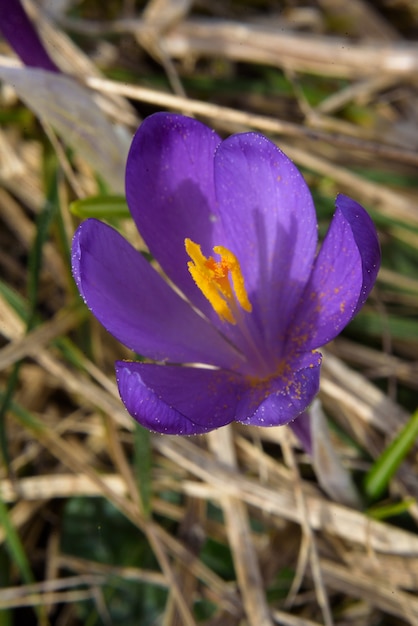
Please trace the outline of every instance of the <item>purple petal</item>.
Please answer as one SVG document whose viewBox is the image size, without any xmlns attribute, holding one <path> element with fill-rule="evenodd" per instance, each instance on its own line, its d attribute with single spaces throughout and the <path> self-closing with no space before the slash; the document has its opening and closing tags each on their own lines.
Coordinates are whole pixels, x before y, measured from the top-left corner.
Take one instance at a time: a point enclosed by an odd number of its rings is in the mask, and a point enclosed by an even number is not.
<svg viewBox="0 0 418 626">
<path fill-rule="evenodd" d="M 54 72 L 60 71 L 51 59 L 39 37 L 32 23 L 28 18 L 21 4 L 20 0 L 0 0 L 0 30 L 4 37 L 14 49 L 25 65 L 32 67 L 36 67 Z"/>
<path fill-rule="evenodd" d="M 288 424 L 288 425 L 299 440 L 303 448 L 307 454 L 312 454 L 312 445 L 311 422 L 310 411 L 306 410 L 293 421 Z"/>
<path fill-rule="evenodd" d="M 254 383 L 244 396 L 239 405 L 236 420 L 248 425 L 265 426 L 279 426 L 287 424 L 299 416 L 311 403 L 319 389 L 320 367 L 322 358 L 319 352 L 312 352 L 302 356 L 298 367 L 295 369 L 289 365 L 289 372 L 285 369 L 273 379 Z"/>
<path fill-rule="evenodd" d="M 141 424 L 148 429 L 165 434 L 192 435 L 204 433 L 228 424 L 234 419 L 239 396 L 242 392 L 242 378 L 222 370 L 157 365 L 134 362 L 116 362 L 116 372 L 120 395 L 129 413 Z"/>
<path fill-rule="evenodd" d="M 316 250 L 317 236 L 316 215 L 311 195 L 302 176 L 296 167 L 271 141 L 254 132 L 232 136 L 223 142 L 218 149 L 215 158 L 215 182 L 217 198 L 221 209 L 220 219 L 226 238 L 222 243 L 231 249 L 240 261 L 253 310 L 252 318 L 262 332 L 264 345 L 270 346 L 276 357 L 283 344 L 283 334 L 309 277 Z"/>
<path fill-rule="evenodd" d="M 201 362 L 232 365 L 236 357 L 231 348 L 210 324 L 194 312 L 187 302 L 177 295 L 147 261 L 114 229 L 95 219 L 89 219 L 82 223 L 76 232 L 73 242 L 72 259 L 73 275 L 80 292 L 90 309 L 107 330 L 128 347 L 144 356 L 157 360 L 167 360 L 177 362 Z"/>
<path fill-rule="evenodd" d="M 364 302 L 374 284 L 380 263 L 380 250 L 375 228 L 372 221 L 364 209 L 357 203 L 345 196 L 338 195 L 335 214 L 315 263 L 312 274 L 289 332 L 295 348 L 314 349 L 325 344 L 334 338 L 352 319 Z"/>
<path fill-rule="evenodd" d="M 338 194 L 336 201 L 336 207 L 341 210 L 345 218 L 350 224 L 355 241 L 360 252 L 363 272 L 362 283 L 360 294 L 354 313 L 355 316 L 366 301 L 368 296 L 374 285 L 380 268 L 381 256 L 380 246 L 375 226 L 371 218 L 361 205 L 343 194 Z"/>
<path fill-rule="evenodd" d="M 216 219 L 217 207 L 214 194 L 213 172 L 215 150 L 221 140 L 215 132 L 196 120 L 172 113 L 157 113 L 149 117 L 142 123 L 133 140 L 127 162 L 126 177 L 126 187 L 127 201 L 134 220 L 152 255 L 156 258 L 167 275 L 194 304 L 206 312 L 212 313 L 210 305 L 194 284 L 187 267 L 188 256 L 185 251 L 184 242 L 186 237 L 212 251 L 212 232 Z"/>
</svg>

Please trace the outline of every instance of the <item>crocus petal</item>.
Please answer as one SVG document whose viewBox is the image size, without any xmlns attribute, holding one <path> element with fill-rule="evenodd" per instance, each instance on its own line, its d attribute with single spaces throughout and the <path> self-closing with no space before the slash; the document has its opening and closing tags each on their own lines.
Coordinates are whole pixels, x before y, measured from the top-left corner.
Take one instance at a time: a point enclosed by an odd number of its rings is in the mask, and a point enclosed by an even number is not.
<svg viewBox="0 0 418 626">
<path fill-rule="evenodd" d="M 321 357 L 319 352 L 303 354 L 299 369 L 290 373 L 285 373 L 267 381 L 256 382 L 244 395 L 238 407 L 236 420 L 248 425 L 263 426 L 278 426 L 287 424 L 300 415 L 311 403 L 319 389 Z"/>
<path fill-rule="evenodd" d="M 143 426 L 153 431 L 165 434 L 191 435 L 204 433 L 230 423 L 234 419 L 237 405 L 243 386 L 240 377 L 222 370 L 170 366 L 118 361 L 116 365 L 116 376 L 122 401 L 130 414 Z"/>
<path fill-rule="evenodd" d="M 345 196 L 340 195 L 337 199 L 336 211 L 320 251 L 317 257 L 310 280 L 302 297 L 299 308 L 289 330 L 292 341 L 297 348 L 303 345 L 304 349 L 314 349 L 325 344 L 334 338 L 352 319 L 364 302 L 375 281 L 380 262 L 380 251 L 376 231 L 372 221 L 364 209 L 357 203 Z"/>
<path fill-rule="evenodd" d="M 300 442 L 302 446 L 306 453 L 311 454 L 312 452 L 312 445 L 311 422 L 310 411 L 308 410 L 301 414 L 293 421 L 288 424 Z"/>
<path fill-rule="evenodd" d="M 96 219 L 88 219 L 80 225 L 74 237 L 72 255 L 73 274 L 79 290 L 90 309 L 107 330 L 130 349 L 155 360 L 167 360 L 177 362 L 201 362 L 221 364 L 225 361 L 229 366 L 236 357 L 231 348 L 214 329 L 201 317 L 169 286 L 140 253 L 135 250 L 117 231 Z"/>
<path fill-rule="evenodd" d="M 224 245 L 230 248 L 239 259 L 253 310 L 252 316 L 263 334 L 263 342 L 276 356 L 283 345 L 283 336 L 290 317 L 299 300 L 310 274 L 315 254 L 317 239 L 317 227 L 315 210 L 310 192 L 302 176 L 296 167 L 273 143 L 263 136 L 255 133 L 246 133 L 229 137 L 218 148 L 215 158 L 215 184 L 217 197 L 221 211 L 220 219 L 225 235 Z"/>
<path fill-rule="evenodd" d="M 337 208 L 341 210 L 345 218 L 350 224 L 355 241 L 360 252 L 363 272 L 360 294 L 353 316 L 361 309 L 374 285 L 380 268 L 381 256 L 380 246 L 375 227 L 373 222 L 368 214 L 360 204 L 343 194 L 338 194 L 336 201 Z"/>
<path fill-rule="evenodd" d="M 59 70 L 48 54 L 39 37 L 32 23 L 27 16 L 21 4 L 20 0 L 0 0 L 0 31 L 21 59 L 27 66 L 39 68 L 54 72 L 59 72 Z"/>
<path fill-rule="evenodd" d="M 156 258 L 167 275 L 195 305 L 205 312 L 211 311 L 210 305 L 194 284 L 187 267 L 188 257 L 185 251 L 184 241 L 188 238 L 207 249 L 213 247 L 211 234 L 217 219 L 213 177 L 214 154 L 220 140 L 217 134 L 199 121 L 179 115 L 167 113 L 155 113 L 142 123 L 133 140 L 128 158 L 126 172 L 126 189 L 127 201 L 134 220 L 152 255 Z"/>
</svg>

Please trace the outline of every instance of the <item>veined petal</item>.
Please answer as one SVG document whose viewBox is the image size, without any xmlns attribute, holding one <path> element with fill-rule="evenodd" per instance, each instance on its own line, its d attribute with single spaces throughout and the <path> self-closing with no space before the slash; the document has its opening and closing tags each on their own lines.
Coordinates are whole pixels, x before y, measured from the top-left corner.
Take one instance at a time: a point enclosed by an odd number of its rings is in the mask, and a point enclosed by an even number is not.
<svg viewBox="0 0 418 626">
<path fill-rule="evenodd" d="M 297 349 L 314 349 L 323 345 L 332 340 L 348 324 L 364 303 L 375 281 L 380 264 L 380 250 L 375 227 L 367 212 L 357 203 L 345 196 L 338 195 L 335 214 L 316 260 L 310 280 L 302 297 L 295 317 L 289 329 L 290 340 Z"/>
<path fill-rule="evenodd" d="M 299 416 L 310 404 L 319 390 L 320 374 L 320 368 L 322 357 L 317 351 L 302 356 L 298 365 L 294 366 L 290 372 L 282 374 L 265 382 L 255 383 L 244 395 L 239 405 L 236 420 L 248 425 L 263 426 L 279 426 L 287 424 Z"/>
<path fill-rule="evenodd" d="M 221 140 L 215 132 L 197 120 L 170 113 L 155 113 L 143 122 L 134 137 L 128 157 L 126 173 L 126 187 L 127 201 L 134 220 L 152 255 L 156 258 L 167 275 L 195 305 L 205 312 L 211 312 L 210 305 L 195 285 L 187 269 L 188 256 L 185 251 L 184 241 L 187 237 L 212 252 L 212 232 L 216 222 L 217 206 L 214 193 L 213 171 L 215 150 Z"/>
<path fill-rule="evenodd" d="M 80 225 L 73 239 L 72 262 L 74 279 L 86 303 L 103 326 L 120 341 L 134 351 L 155 360 L 166 360 L 174 362 L 202 362 L 219 365 L 232 365 L 236 357 L 231 348 L 210 324 L 201 317 L 169 286 L 140 253 L 136 250 L 114 229 L 95 219 L 88 219 Z"/>
<path fill-rule="evenodd" d="M 25 12 L 20 1 L 21 0 L 0 0 L 0 31 L 24 63 L 26 65 L 30 67 L 36 67 L 54 72 L 59 72 L 59 70 L 48 54 L 35 29 Z"/>
<path fill-rule="evenodd" d="M 275 356 L 283 344 L 283 337 L 288 321 L 298 302 L 311 272 L 317 241 L 317 227 L 315 210 L 310 192 L 301 174 L 295 166 L 273 143 L 263 136 L 255 133 L 247 133 L 232 136 L 222 142 L 215 155 L 215 181 L 216 193 L 220 208 L 220 218 L 225 239 L 221 244 L 228 247 L 239 259 L 250 301 L 253 307 L 252 318 L 262 333 L 263 344 L 270 347 Z"/>
<path fill-rule="evenodd" d="M 153 431 L 165 434 L 192 435 L 204 433 L 225 425 L 234 420 L 237 405 L 242 389 L 242 378 L 222 370 L 170 366 L 118 361 L 116 365 L 116 374 L 120 395 L 129 413 L 143 426 Z"/>
</svg>

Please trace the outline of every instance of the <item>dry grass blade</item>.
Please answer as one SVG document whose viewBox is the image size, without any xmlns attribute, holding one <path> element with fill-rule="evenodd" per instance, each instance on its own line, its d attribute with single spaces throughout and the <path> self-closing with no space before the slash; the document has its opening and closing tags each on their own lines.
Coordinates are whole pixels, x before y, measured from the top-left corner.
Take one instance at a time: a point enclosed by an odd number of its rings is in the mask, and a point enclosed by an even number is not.
<svg viewBox="0 0 418 626">
<path fill-rule="evenodd" d="M 353 77 L 386 74 L 409 77 L 414 75 L 418 68 L 418 47 L 414 44 L 403 44 L 399 46 L 395 44 L 357 44 L 342 38 L 332 38 L 277 32 L 270 29 L 242 23 L 221 23 L 215 24 L 201 20 L 188 20 L 166 37 L 165 43 L 170 54 L 177 58 L 206 55 L 217 56 L 221 53 L 231 60 L 267 64 L 291 69 L 297 71 L 319 73 L 323 75 Z"/>
<path fill-rule="evenodd" d="M 98 485 L 87 476 L 83 474 L 78 475 L 70 474 L 61 474 L 57 475 L 51 475 L 33 476 L 19 480 L 18 484 L 7 479 L 0 480 L 0 490 L 2 498 L 5 502 L 15 502 L 16 500 L 27 501 L 34 501 L 49 500 L 55 498 L 67 498 L 71 496 L 98 496 L 102 495 L 102 491 Z M 110 490 L 119 495 L 126 495 L 127 490 L 126 485 L 122 478 L 119 474 L 101 476 L 102 480 Z"/>
<path fill-rule="evenodd" d="M 279 119 L 203 101 L 167 93 L 146 87 L 130 84 L 125 84 L 114 81 L 88 76 L 85 80 L 86 85 L 101 92 L 120 94 L 132 99 L 170 109 L 183 112 L 190 115 L 199 115 L 209 119 L 215 124 L 225 128 L 241 127 L 258 130 L 265 133 L 293 137 L 327 141 L 348 148 L 374 153 L 386 158 L 413 164 L 417 164 L 418 160 L 415 150 L 410 150 L 405 146 L 392 145 L 385 142 L 378 142 L 339 133 L 331 133 Z M 317 117 L 312 119 L 317 122 Z"/>
<path fill-rule="evenodd" d="M 22 339 L 16 339 L 0 350 L 0 370 L 27 356 L 31 356 L 39 352 L 39 350 L 58 337 L 76 327 L 84 316 L 84 312 L 80 310 L 74 310 L 60 311 L 55 318 L 37 328 Z"/>
<path fill-rule="evenodd" d="M 95 576 L 119 576 L 131 580 L 148 582 L 162 587 L 166 587 L 167 583 L 165 576 L 152 570 L 146 571 L 142 569 L 130 567 L 121 567 L 109 566 L 98 562 L 94 562 L 62 554 L 59 558 L 59 566 L 76 572 L 84 578 L 86 575 Z"/>
<path fill-rule="evenodd" d="M 416 446 L 392 476 L 383 499 L 368 501 L 361 482 L 416 408 L 418 325 L 417 236 L 418 216 L 417 16 L 413 1 L 325 0 L 300 3 L 250 0 L 244 3 L 201 0 L 149 0 L 139 14 L 134 0 L 47 4 L 24 0 L 31 19 L 62 75 L 22 66 L 1 42 L 0 73 L 14 82 L 42 121 L 26 108 L 9 84 L 1 87 L 0 176 L 0 398 L 13 388 L 4 425 L 0 424 L 0 443 L 7 444 L 11 463 L 0 464 L 0 490 L 5 518 L 15 528 L 36 584 L 23 584 L 17 556 L 4 558 L 12 542 L 9 523 L 0 529 L 1 611 L 4 623 L 47 626 L 160 624 L 164 626 L 302 626 L 347 625 L 418 626 L 418 495 Z M 360 315 L 324 353 L 319 398 L 325 413 L 312 420 L 316 431 L 313 458 L 302 450 L 294 432 L 282 427 L 264 429 L 235 424 L 202 438 L 178 438 L 141 433 L 122 405 L 114 375 L 114 360 L 133 357 L 93 320 L 73 284 L 69 259 L 71 238 L 79 220 L 68 209 L 73 199 L 104 193 L 105 203 L 95 198 L 97 212 L 144 253 L 145 248 L 132 220 L 109 213 L 109 183 L 122 191 L 127 146 L 140 118 L 162 109 L 197 117 L 225 136 L 234 132 L 259 131 L 271 138 L 300 166 L 314 195 L 321 239 L 331 219 L 336 192 L 344 192 L 366 205 L 378 227 L 384 259 L 377 286 Z M 27 267 L 38 238 L 44 240 L 41 268 Z M 86 141 L 92 167 L 106 172 L 102 181 L 80 153 Z M 27 334 L 27 313 L 36 305 L 36 326 Z M 41 219 L 51 208 L 47 242 Z M 357 499 L 348 486 L 352 477 L 361 496 Z M 36 268 L 36 294 L 27 288 Z M 69 148 L 75 127 L 80 138 Z M 16 381 L 9 373 L 21 365 Z"/>
<path fill-rule="evenodd" d="M 305 561 L 309 559 L 312 575 L 314 582 L 316 595 L 318 599 L 318 604 L 321 608 L 322 613 L 325 626 L 333 626 L 334 622 L 330 608 L 328 597 L 325 589 L 322 572 L 319 562 L 318 549 L 316 543 L 315 537 L 310 524 L 308 509 L 297 464 L 295 460 L 293 449 L 289 443 L 289 439 L 286 436 L 283 445 L 283 451 L 286 464 L 291 468 L 295 495 L 295 502 L 299 512 L 301 527 L 303 534 L 303 539 L 301 547 L 301 553 L 303 556 L 301 560 L 303 571 L 305 568 Z M 291 604 L 294 600 L 295 593 L 292 594 L 293 588 L 288 597 L 287 604 Z M 297 589 L 302 581 L 302 574 L 299 581 L 295 575 L 297 582 Z M 302 554 L 306 545 L 306 556 Z"/>
<path fill-rule="evenodd" d="M 155 445 L 164 455 L 170 458 L 180 466 L 191 472 L 209 485 L 209 489 L 199 484 L 185 483 L 185 490 L 192 495 L 217 498 L 218 493 L 228 494 L 235 497 L 240 496 L 243 501 L 272 515 L 302 523 L 295 498 L 294 488 L 291 480 L 287 484 L 282 480 L 280 488 L 270 488 L 230 470 L 216 461 L 186 440 L 169 440 L 157 439 Z M 305 497 L 310 528 L 327 532 L 376 551 L 388 554 L 403 554 L 418 556 L 418 540 L 412 533 L 374 521 L 363 514 L 328 501 L 318 495 L 313 495 L 307 484 Z"/>
<path fill-rule="evenodd" d="M 381 74 L 394 75 L 398 77 L 412 77 L 418 68 L 418 49 L 414 43 L 390 44 L 375 43 L 371 44 L 358 43 L 339 37 L 326 37 L 289 33 L 263 26 L 239 22 L 198 19 L 188 19 L 166 33 L 162 40 L 169 55 L 177 59 L 194 58 L 202 56 L 217 57 L 221 56 L 232 61 L 242 61 L 284 67 L 296 71 L 317 73 L 327 76 L 354 77 Z M 62 21 L 68 29 L 90 35 L 131 32 L 138 34 L 148 33 L 150 28 L 145 21 L 135 20 L 119 20 L 109 24 L 88 22 L 67 19 Z"/>
<path fill-rule="evenodd" d="M 378 586 L 374 576 L 369 577 L 356 570 L 350 571 L 343 567 L 330 562 L 322 561 L 321 566 L 328 584 L 333 588 L 345 592 L 348 588 L 354 596 L 363 598 L 367 601 L 389 612 L 406 620 L 410 624 L 414 626 L 418 623 L 418 601 L 416 597 L 401 591 L 398 588 L 395 593 L 393 588 L 380 579 Z"/>
<path fill-rule="evenodd" d="M 231 496 L 227 488 L 223 494 L 221 486 L 219 496 L 226 519 L 226 528 L 233 555 L 237 578 L 248 620 L 251 626 L 271 626 L 272 622 L 266 601 L 264 587 L 255 549 L 252 541 L 249 520 L 245 505 L 240 498 Z M 221 464 L 233 468 L 237 467 L 230 426 L 213 432 L 208 435 L 210 446 Z"/>
<path fill-rule="evenodd" d="M 95 590 L 91 590 L 81 590 L 57 592 L 51 592 L 49 591 L 45 594 L 38 594 L 30 593 L 27 597 L 15 600 L 10 600 L 0 601 L 0 609 L 3 610 L 14 608 L 44 606 L 47 604 L 71 604 L 95 598 Z"/>
</svg>

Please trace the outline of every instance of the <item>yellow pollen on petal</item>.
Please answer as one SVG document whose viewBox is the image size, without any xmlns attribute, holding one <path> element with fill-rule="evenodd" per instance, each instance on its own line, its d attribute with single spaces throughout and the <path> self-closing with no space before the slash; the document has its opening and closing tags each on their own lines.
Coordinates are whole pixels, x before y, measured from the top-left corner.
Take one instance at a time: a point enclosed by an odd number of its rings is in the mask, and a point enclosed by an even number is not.
<svg viewBox="0 0 418 626">
<path fill-rule="evenodd" d="M 213 257 L 205 257 L 201 251 L 201 246 L 186 238 L 185 243 L 186 252 L 192 260 L 188 262 L 188 269 L 193 279 L 222 321 L 226 321 L 232 324 L 236 324 L 236 318 L 234 314 L 238 312 L 238 304 L 247 312 L 252 312 L 252 306 L 248 298 L 243 277 L 238 259 L 229 249 L 223 246 L 217 246 L 213 248 L 214 253 L 220 256 L 220 260 L 216 261 Z"/>
</svg>

